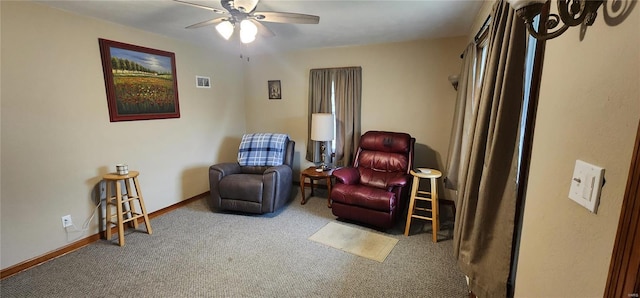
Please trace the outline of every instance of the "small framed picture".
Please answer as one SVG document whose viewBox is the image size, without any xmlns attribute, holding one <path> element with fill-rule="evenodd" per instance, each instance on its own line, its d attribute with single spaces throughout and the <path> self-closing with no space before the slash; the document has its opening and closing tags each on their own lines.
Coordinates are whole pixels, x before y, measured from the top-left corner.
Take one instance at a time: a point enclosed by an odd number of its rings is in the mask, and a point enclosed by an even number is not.
<svg viewBox="0 0 640 298">
<path fill-rule="evenodd" d="M 268 83 L 268 89 L 269 99 L 281 99 L 281 84 L 280 80 L 269 80 Z"/>
<path fill-rule="evenodd" d="M 199 88 L 211 88 L 210 81 L 210 77 L 198 76 L 196 76 L 196 87 Z"/>
</svg>

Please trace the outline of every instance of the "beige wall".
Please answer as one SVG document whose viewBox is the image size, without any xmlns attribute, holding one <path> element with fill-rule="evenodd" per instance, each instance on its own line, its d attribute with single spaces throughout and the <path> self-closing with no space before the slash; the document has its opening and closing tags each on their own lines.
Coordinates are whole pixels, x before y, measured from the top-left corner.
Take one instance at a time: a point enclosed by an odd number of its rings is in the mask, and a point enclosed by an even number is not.
<svg viewBox="0 0 640 298">
<path fill-rule="evenodd" d="M 451 74 L 457 74 L 461 66 L 460 52 L 465 48 L 465 37 L 378 45 L 310 50 L 273 56 L 253 56 L 247 66 L 245 84 L 247 88 L 247 131 L 279 131 L 287 133 L 296 141 L 296 170 L 310 166 L 309 162 L 305 160 L 307 129 L 309 70 L 315 68 L 362 66 L 362 131 L 373 130 L 405 131 L 417 139 L 416 156 L 416 166 L 443 168 L 446 158 L 455 102 L 455 91 L 446 78 Z M 267 80 L 282 80 L 282 100 L 267 100 Z"/>
<path fill-rule="evenodd" d="M 601 8 L 596 23 L 587 29 L 584 41 L 579 39 L 580 27 L 571 28 L 561 36 L 547 42 L 537 120 L 531 160 L 531 168 L 526 201 L 516 284 L 516 297 L 602 297 L 604 290 L 633 148 L 633 144 L 640 114 L 640 20 L 640 7 L 636 6 L 630 16 L 616 27 L 604 23 L 605 14 Z M 597 214 L 591 213 L 567 197 L 576 158 L 605 168 L 605 183 Z"/>
<path fill-rule="evenodd" d="M 61 225 L 61 216 L 70 214 L 78 228 L 89 218 L 94 207 L 90 193 L 102 175 L 113 170 L 116 163 L 124 162 L 141 173 L 140 179 L 148 211 L 152 212 L 208 190 L 208 166 L 216 161 L 234 159 L 239 137 L 245 129 L 242 61 L 235 56 L 230 56 L 212 49 L 203 49 L 157 35 L 48 8 L 32 2 L 15 2 L 1 1 L 2 66 L 1 89 L 1 268 L 5 268 L 64 246 L 78 239 L 97 233 L 97 220 L 93 220 L 87 232 L 66 234 Z M 110 123 L 107 108 L 98 37 L 174 52 L 176 56 L 181 118 L 173 119 Z M 195 75 L 211 76 L 213 85 L 212 89 L 195 89 Z"/>
</svg>

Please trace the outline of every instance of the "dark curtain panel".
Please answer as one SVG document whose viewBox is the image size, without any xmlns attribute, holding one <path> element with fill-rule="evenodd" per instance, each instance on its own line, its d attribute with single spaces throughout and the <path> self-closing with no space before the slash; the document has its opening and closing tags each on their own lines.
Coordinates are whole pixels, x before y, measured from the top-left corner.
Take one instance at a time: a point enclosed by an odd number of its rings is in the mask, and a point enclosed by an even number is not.
<svg viewBox="0 0 640 298">
<path fill-rule="evenodd" d="M 339 166 L 348 166 L 352 164 L 355 153 L 358 147 L 361 134 L 360 119 L 361 121 L 361 87 L 362 83 L 361 74 L 361 67 L 351 67 L 345 68 L 335 69 L 335 103 L 336 109 L 335 113 L 336 117 L 336 155 L 335 164 Z"/>
<path fill-rule="evenodd" d="M 458 183 L 460 172 L 460 163 L 462 156 L 468 154 L 468 143 L 475 120 L 473 111 L 475 82 L 475 63 L 477 52 L 477 47 L 475 43 L 470 43 L 465 50 L 463 54 L 463 63 L 459 78 L 455 111 L 454 114 L 454 120 L 451 134 L 446 169 L 445 187 L 454 190 L 458 190 Z M 467 150 L 464 153 L 463 148 Z"/>
<path fill-rule="evenodd" d="M 317 142 L 310 139 L 311 133 L 311 115 L 314 113 L 333 113 L 332 108 L 332 76 L 331 69 L 312 69 L 310 72 L 308 116 L 308 126 L 306 158 L 309 161 L 316 163 L 320 163 L 320 156 L 321 152 L 320 147 L 321 142 Z M 330 142 L 325 142 L 326 148 L 331 148 Z"/>
<path fill-rule="evenodd" d="M 493 22 L 489 38 L 488 60 L 481 89 L 477 120 L 470 143 L 470 151 L 468 159 L 461 161 L 461 172 L 456 203 L 457 209 L 454 230 L 454 252 L 461 270 L 470 278 L 470 288 L 478 297 L 505 297 L 507 293 L 507 284 L 509 276 L 517 194 L 517 187 L 516 183 L 519 125 L 523 96 L 523 85 L 527 34 L 524 24 L 505 1 L 498 1 L 492 13 Z"/>
</svg>

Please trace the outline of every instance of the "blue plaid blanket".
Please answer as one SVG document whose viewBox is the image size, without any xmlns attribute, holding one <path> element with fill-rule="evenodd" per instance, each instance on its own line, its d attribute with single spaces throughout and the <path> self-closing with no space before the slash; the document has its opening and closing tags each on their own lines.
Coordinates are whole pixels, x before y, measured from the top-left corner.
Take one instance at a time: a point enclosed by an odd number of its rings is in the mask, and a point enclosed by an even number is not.
<svg viewBox="0 0 640 298">
<path fill-rule="evenodd" d="M 262 133 L 255 133 L 253 134 L 247 134 L 243 135 L 238 154 L 238 163 L 242 166 L 277 166 L 283 164 L 284 154 L 286 150 L 288 135 L 284 134 Z"/>
</svg>

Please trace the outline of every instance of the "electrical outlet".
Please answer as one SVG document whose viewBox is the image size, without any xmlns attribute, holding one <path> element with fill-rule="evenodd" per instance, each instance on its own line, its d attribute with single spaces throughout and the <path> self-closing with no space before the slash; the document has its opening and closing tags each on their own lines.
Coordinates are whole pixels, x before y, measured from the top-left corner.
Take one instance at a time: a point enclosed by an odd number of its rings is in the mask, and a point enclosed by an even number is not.
<svg viewBox="0 0 640 298">
<path fill-rule="evenodd" d="M 66 216 L 62 216 L 62 224 L 63 228 L 69 227 L 73 225 L 71 215 L 64 215 Z"/>
</svg>

